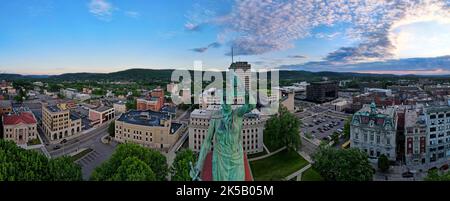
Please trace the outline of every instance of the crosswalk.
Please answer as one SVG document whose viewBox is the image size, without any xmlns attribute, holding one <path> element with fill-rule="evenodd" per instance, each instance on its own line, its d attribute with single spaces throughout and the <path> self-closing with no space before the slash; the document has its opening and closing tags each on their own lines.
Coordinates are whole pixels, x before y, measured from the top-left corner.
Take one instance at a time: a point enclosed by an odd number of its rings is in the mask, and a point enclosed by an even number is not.
<svg viewBox="0 0 450 201">
<path fill-rule="evenodd" d="M 96 158 L 101 154 L 99 153 L 98 152 L 94 150 L 95 151 L 93 151 L 89 153 L 84 157 L 76 162 L 78 164 L 82 166 L 85 166 L 89 164 L 90 163 L 91 163 L 96 160 Z"/>
</svg>

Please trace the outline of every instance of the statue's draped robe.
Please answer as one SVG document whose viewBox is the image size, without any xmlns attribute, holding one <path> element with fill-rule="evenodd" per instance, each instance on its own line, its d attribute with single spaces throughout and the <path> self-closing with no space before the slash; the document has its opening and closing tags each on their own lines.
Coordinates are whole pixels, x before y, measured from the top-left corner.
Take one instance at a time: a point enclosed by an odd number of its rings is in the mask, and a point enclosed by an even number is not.
<svg viewBox="0 0 450 201">
<path fill-rule="evenodd" d="M 204 157 L 207 155 L 211 147 L 212 140 L 214 140 L 213 159 L 212 163 L 213 181 L 245 181 L 244 155 L 242 143 L 242 137 L 241 133 L 244 114 L 250 112 L 255 106 L 247 104 L 234 110 L 231 113 L 225 114 L 219 110 L 214 114 L 209 126 L 207 135 L 200 152 L 199 163 L 203 164 Z"/>
</svg>

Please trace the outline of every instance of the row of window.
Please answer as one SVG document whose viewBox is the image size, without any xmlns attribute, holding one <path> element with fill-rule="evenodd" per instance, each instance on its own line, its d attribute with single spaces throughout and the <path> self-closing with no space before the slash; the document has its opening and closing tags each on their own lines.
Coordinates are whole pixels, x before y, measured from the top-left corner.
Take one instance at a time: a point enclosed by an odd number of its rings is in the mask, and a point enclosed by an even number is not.
<svg viewBox="0 0 450 201">
<path fill-rule="evenodd" d="M 14 138 L 13 134 L 5 134 L 5 138 Z M 29 138 L 30 137 L 34 137 L 35 136 L 34 133 L 28 133 Z"/>
<path fill-rule="evenodd" d="M 376 142 L 377 144 L 381 144 L 381 137 L 380 135 L 376 135 Z M 386 145 L 391 145 L 391 141 L 389 137 L 384 138 L 386 139 Z M 374 142 L 375 138 L 374 134 L 371 134 L 370 137 L 370 142 Z M 368 142 L 368 134 L 364 134 L 364 142 Z M 358 133 L 354 133 L 354 139 L 358 140 L 359 139 L 359 135 Z"/>
<path fill-rule="evenodd" d="M 10 128 L 11 129 L 5 128 L 5 131 L 8 132 L 12 132 L 14 131 L 12 130 L 16 128 Z M 34 127 L 28 127 L 29 130 L 33 130 L 36 128 Z"/>
<path fill-rule="evenodd" d="M 123 138 L 127 138 L 131 139 L 131 138 L 135 140 L 139 140 L 143 141 L 141 140 L 145 139 L 145 141 L 149 142 L 153 142 L 153 138 L 152 137 L 148 138 L 148 137 L 143 138 L 142 136 L 130 135 L 131 134 L 127 134 L 123 135 L 125 137 Z M 122 139 L 120 138 L 122 137 L 118 136 L 119 139 Z M 163 138 L 160 139 L 163 140 Z"/>
<path fill-rule="evenodd" d="M 382 151 L 378 150 L 374 151 L 373 149 L 367 150 L 369 149 L 364 149 L 364 152 L 368 154 L 371 157 L 380 157 L 382 153 L 380 152 Z M 390 154 L 388 153 L 383 154 L 389 158 L 390 156 Z"/>
</svg>

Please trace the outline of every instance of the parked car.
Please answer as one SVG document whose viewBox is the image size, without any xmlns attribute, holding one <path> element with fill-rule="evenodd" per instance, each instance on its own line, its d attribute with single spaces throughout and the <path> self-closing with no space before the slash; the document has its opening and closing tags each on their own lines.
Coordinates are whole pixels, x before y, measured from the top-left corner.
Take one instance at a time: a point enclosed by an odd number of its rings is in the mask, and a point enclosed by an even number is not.
<svg viewBox="0 0 450 201">
<path fill-rule="evenodd" d="M 57 150 L 61 148 L 58 144 L 57 146 L 54 147 L 53 150 Z"/>
<path fill-rule="evenodd" d="M 66 138 L 65 140 L 64 138 L 61 142 L 61 144 L 63 144 L 67 142 Z"/>
<path fill-rule="evenodd" d="M 448 169 L 449 169 L 449 165 L 447 164 L 445 164 L 441 166 L 440 169 L 440 170 L 444 171 Z"/>
</svg>

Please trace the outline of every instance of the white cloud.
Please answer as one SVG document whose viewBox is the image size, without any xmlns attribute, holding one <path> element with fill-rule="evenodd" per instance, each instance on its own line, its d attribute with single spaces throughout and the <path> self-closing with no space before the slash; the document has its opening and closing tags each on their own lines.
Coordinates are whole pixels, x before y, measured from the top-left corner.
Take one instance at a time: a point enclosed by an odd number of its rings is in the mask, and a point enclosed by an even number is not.
<svg viewBox="0 0 450 201">
<path fill-rule="evenodd" d="M 450 4 L 448 0 L 421 0 L 417 1 L 387 0 L 288 0 L 235 0 L 235 4 L 229 14 L 223 16 L 219 16 L 208 22 L 216 24 L 223 28 L 219 38 L 229 41 L 235 49 L 235 53 L 239 55 L 248 55 L 263 54 L 268 52 L 288 49 L 294 47 L 294 41 L 311 36 L 312 29 L 320 26 L 331 27 L 341 24 L 346 24 L 351 27 L 344 32 L 350 38 L 354 38 L 357 43 L 352 47 L 343 47 L 331 53 L 323 59 L 333 62 L 339 62 L 352 63 L 383 60 L 395 57 L 396 47 L 390 36 L 391 30 L 415 20 L 429 19 L 435 21 L 446 21 L 450 20 L 448 16 Z M 327 37 L 324 35 L 319 35 L 315 37 Z"/>
<path fill-rule="evenodd" d="M 97 17 L 102 20 L 110 20 L 114 11 L 114 8 L 112 4 L 106 0 L 91 0 L 89 4 L 88 3 L 89 12 L 93 14 Z"/>
</svg>

